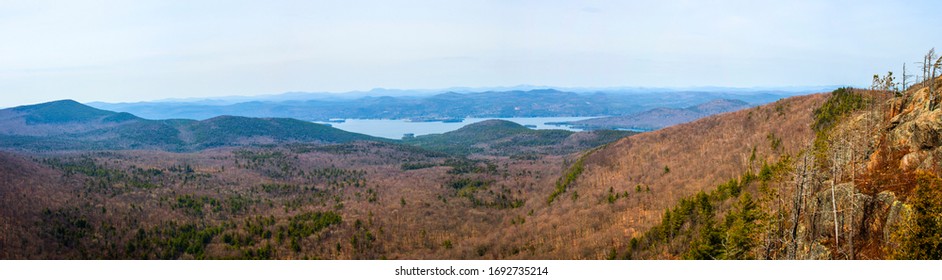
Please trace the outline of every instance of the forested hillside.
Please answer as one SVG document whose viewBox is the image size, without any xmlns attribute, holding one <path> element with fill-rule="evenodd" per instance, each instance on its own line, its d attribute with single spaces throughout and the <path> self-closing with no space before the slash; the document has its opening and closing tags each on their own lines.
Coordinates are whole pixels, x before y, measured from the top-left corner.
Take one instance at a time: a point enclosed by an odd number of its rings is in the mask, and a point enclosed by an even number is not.
<svg viewBox="0 0 942 280">
<path fill-rule="evenodd" d="M 634 184 L 661 194 L 660 200 L 632 205 L 623 209 L 624 244 L 615 243 L 610 256 L 621 258 L 754 259 L 938 259 L 942 253 L 938 220 L 942 212 L 940 168 L 942 116 L 938 108 L 938 94 L 930 94 L 930 88 L 938 90 L 941 79 L 914 85 L 903 92 L 875 86 L 876 90 L 841 88 L 829 94 L 796 98 L 659 131 L 629 137 L 588 155 L 581 162 L 583 171 L 565 191 L 603 195 L 607 189 L 616 194 Z M 688 138 L 669 137 L 670 133 L 704 136 Z"/>
<path fill-rule="evenodd" d="M 440 134 L 426 135 L 403 139 L 404 143 L 421 147 L 429 150 L 462 155 L 479 154 L 488 155 L 520 156 L 546 154 L 564 155 L 588 149 L 608 143 L 629 135 L 635 134 L 635 132 L 611 130 L 601 130 L 578 132 L 558 129 L 550 130 L 542 130 L 530 129 L 519 124 L 508 121 L 498 120 L 488 120 L 468 125 L 457 130 Z"/>
<path fill-rule="evenodd" d="M 750 109 L 704 118 L 693 122 L 630 136 L 579 156 L 570 158 L 566 169 L 538 202 L 543 205 L 526 221 L 531 224 L 494 234 L 523 246 L 533 246 L 532 257 L 542 258 L 593 259 L 626 257 L 632 238 L 639 238 L 661 221 L 663 212 L 682 199 L 703 190 L 707 191 L 740 175 L 748 168 L 758 168 L 775 163 L 784 154 L 796 152 L 814 137 L 810 126 L 814 112 L 828 97 L 823 94 L 790 98 Z M 636 258 L 673 258 L 669 255 L 636 256 Z"/>
</svg>

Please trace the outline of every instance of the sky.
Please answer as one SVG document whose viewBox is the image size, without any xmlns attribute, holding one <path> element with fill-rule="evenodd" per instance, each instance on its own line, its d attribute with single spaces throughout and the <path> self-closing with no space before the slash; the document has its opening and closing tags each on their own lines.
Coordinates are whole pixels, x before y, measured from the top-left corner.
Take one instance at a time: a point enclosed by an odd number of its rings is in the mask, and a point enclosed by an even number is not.
<svg viewBox="0 0 942 280">
<path fill-rule="evenodd" d="M 941 47 L 942 1 L 490 1 L 486 0 L 414 1 L 168 1 L 20 1 L 0 0 L 0 108 L 56 100 L 123 102 L 179 98 L 261 95 L 295 91 L 320 92 L 366 91 L 375 88 L 414 89 L 532 85 L 564 87 L 691 87 L 695 86 L 758 87 L 842 85 L 868 86 L 874 73 L 900 72 L 904 62 L 912 73 L 928 48 Z"/>
</svg>

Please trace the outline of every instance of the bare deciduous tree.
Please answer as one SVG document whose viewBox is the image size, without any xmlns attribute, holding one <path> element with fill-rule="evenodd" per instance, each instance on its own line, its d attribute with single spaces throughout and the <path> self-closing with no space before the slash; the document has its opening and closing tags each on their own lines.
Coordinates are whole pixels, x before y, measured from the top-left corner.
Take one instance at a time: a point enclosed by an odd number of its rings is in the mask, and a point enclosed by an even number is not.
<svg viewBox="0 0 942 280">
<path fill-rule="evenodd" d="M 932 60 L 934 60 L 936 55 L 935 52 L 934 48 L 931 48 L 924 57 L 924 60 L 920 63 L 923 67 L 923 73 L 922 80 L 924 81 L 929 80 L 930 70 L 932 64 Z"/>
<path fill-rule="evenodd" d="M 801 222 L 801 217 L 804 207 L 805 185 L 808 183 L 809 177 L 813 167 L 813 157 L 810 153 L 803 156 L 801 164 L 797 166 L 795 176 L 796 189 L 793 204 L 792 226 L 790 235 L 791 237 L 791 249 L 788 253 L 788 259 L 796 259 L 798 255 L 797 253 L 799 240 L 798 233 L 799 225 Z"/>
<path fill-rule="evenodd" d="M 923 69 L 923 82 L 928 81 L 928 99 L 927 106 L 928 110 L 932 110 L 934 106 L 934 102 L 935 98 L 934 93 L 934 86 L 935 70 L 938 66 L 937 56 L 934 47 L 927 52 L 922 63 Z"/>
<path fill-rule="evenodd" d="M 901 85 L 901 89 L 902 91 L 906 91 L 908 87 L 909 82 L 907 80 L 913 75 L 907 75 L 906 68 L 906 63 L 903 63 L 902 74 L 901 78 L 902 80 Z"/>
<path fill-rule="evenodd" d="M 931 72 L 929 82 L 929 102 L 930 106 L 929 109 L 932 110 L 936 99 L 935 88 L 936 71 L 942 67 L 942 57 L 938 57 L 931 67 Z"/>
</svg>

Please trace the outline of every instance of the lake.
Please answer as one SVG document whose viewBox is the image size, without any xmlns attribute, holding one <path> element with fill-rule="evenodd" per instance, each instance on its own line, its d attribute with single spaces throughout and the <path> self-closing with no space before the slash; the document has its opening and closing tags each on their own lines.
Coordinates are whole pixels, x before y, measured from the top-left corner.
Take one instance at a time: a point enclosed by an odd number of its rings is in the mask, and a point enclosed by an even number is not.
<svg viewBox="0 0 942 280">
<path fill-rule="evenodd" d="M 412 133 L 416 136 L 431 134 L 443 133 L 455 130 L 470 124 L 486 120 L 495 119 L 505 120 L 517 123 L 523 125 L 531 125 L 536 127 L 532 129 L 563 129 L 573 131 L 581 131 L 581 129 L 572 128 L 568 126 L 546 125 L 547 122 L 562 122 L 575 121 L 587 119 L 595 117 L 532 117 L 530 118 L 466 118 L 460 122 L 411 122 L 407 120 L 373 119 L 346 119 L 343 123 L 331 122 L 316 122 L 319 123 L 326 123 L 336 128 L 351 132 L 392 139 L 401 139 L 405 133 Z"/>
</svg>

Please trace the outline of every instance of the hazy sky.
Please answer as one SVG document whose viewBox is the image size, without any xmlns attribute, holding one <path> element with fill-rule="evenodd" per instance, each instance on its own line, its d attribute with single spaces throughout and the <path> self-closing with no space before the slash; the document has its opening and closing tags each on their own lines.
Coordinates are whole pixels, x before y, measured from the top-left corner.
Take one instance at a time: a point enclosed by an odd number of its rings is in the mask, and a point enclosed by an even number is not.
<svg viewBox="0 0 942 280">
<path fill-rule="evenodd" d="M 270 94 L 291 91 L 349 91 L 376 88 L 441 88 L 457 86 L 509 86 L 522 84 L 560 86 L 639 86 L 654 87 L 719 86 L 751 87 L 756 86 L 868 85 L 873 74 L 900 70 L 902 62 L 916 62 L 930 47 L 942 47 L 942 1 L 682 1 L 166 1 L 0 1 L 0 108 L 67 98 L 83 101 L 134 101 L 181 97 Z"/>
</svg>

